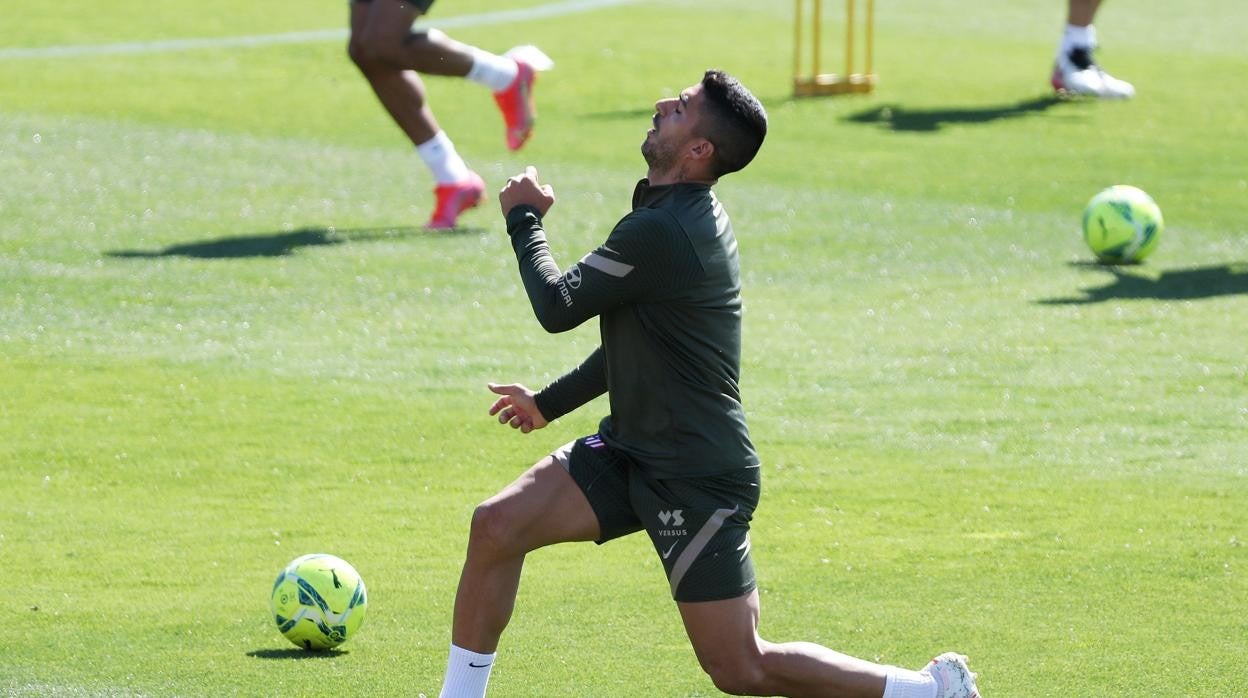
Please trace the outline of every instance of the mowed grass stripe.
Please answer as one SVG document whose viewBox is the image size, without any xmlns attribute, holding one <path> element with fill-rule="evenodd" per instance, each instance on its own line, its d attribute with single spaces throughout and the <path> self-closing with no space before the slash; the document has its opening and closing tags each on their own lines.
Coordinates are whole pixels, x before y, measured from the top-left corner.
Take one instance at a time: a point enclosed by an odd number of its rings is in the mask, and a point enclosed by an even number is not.
<svg viewBox="0 0 1248 698">
<path fill-rule="evenodd" d="M 130 42 L 56 46 L 0 48 L 0 60 L 54 59 L 162 53 L 215 49 L 234 49 L 345 40 L 350 32 L 344 28 L 259 35 L 172 39 Z M 469 15 L 439 17 L 431 21 L 421 19 L 419 26 L 435 26 L 440 29 L 452 29 L 528 22 L 588 12 L 618 5 L 635 3 L 640 0 L 565 0 L 522 9 L 506 10 Z"/>
</svg>

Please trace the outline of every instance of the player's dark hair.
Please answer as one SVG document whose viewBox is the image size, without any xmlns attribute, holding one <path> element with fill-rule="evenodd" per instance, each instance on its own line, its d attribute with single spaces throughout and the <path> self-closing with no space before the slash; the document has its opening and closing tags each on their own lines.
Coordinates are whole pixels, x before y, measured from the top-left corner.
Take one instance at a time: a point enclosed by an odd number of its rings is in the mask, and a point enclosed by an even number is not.
<svg viewBox="0 0 1248 698">
<path fill-rule="evenodd" d="M 701 82 L 707 105 L 699 135 L 709 140 L 715 147 L 713 169 L 716 178 L 742 169 L 752 160 L 761 147 L 767 133 L 767 114 L 759 100 L 736 79 L 720 70 L 707 69 Z"/>
</svg>

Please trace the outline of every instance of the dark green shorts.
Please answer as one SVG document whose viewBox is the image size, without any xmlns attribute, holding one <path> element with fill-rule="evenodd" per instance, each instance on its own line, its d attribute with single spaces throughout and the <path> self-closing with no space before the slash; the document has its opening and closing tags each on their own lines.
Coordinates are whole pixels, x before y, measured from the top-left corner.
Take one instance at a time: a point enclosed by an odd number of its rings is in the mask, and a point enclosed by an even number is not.
<svg viewBox="0 0 1248 698">
<path fill-rule="evenodd" d="M 434 1 L 435 0 L 403 0 L 406 4 L 410 5 L 419 10 L 422 14 L 426 14 L 429 10 Z M 353 3 L 368 3 L 373 0 L 349 0 Z"/>
<path fill-rule="evenodd" d="M 713 601 L 740 597 L 755 589 L 756 581 L 750 553 L 749 524 L 760 497 L 759 467 L 713 476 L 658 480 L 646 472 L 630 455 L 606 445 L 598 435 L 579 438 L 555 451 L 553 457 L 568 470 L 587 498 L 598 519 L 601 533 L 599 544 L 645 529 L 664 566 L 674 600 L 685 602 Z"/>
</svg>

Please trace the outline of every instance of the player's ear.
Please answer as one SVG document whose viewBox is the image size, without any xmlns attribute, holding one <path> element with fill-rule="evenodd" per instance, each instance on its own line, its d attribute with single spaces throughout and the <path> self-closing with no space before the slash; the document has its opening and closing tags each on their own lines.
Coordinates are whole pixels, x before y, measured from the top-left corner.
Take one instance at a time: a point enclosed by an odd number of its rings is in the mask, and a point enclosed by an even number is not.
<svg viewBox="0 0 1248 698">
<path fill-rule="evenodd" d="M 701 160 L 708 160 L 713 156 L 715 147 L 713 143 L 707 139 L 702 137 L 694 139 L 690 146 L 689 152 L 692 159 Z"/>
</svg>

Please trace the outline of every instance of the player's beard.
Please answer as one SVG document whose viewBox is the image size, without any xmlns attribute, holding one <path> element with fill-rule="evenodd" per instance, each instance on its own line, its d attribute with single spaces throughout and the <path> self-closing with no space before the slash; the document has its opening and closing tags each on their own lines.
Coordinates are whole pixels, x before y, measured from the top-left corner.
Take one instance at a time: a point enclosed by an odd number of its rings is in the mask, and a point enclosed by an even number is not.
<svg viewBox="0 0 1248 698">
<path fill-rule="evenodd" d="M 676 163 L 678 149 L 672 145 L 658 139 L 657 131 L 652 134 L 648 135 L 641 145 L 641 152 L 651 172 L 656 173 L 670 171 Z"/>
</svg>

